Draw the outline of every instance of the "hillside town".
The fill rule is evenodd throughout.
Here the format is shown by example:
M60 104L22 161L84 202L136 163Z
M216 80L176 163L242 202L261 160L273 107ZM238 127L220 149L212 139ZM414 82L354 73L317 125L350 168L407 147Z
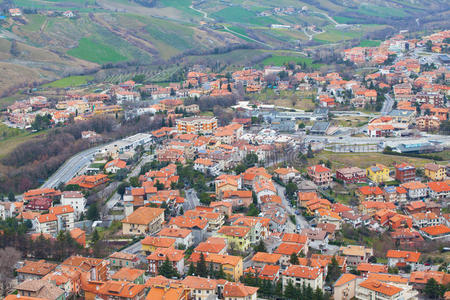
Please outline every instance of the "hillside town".
M219 75L199 66L192 67L182 82L165 85L143 84L128 80L83 94L68 88L61 97L37 94L8 106L3 122L10 127L39 131L99 118L129 119L145 115L162 117L159 128L110 142L94 130L83 130L81 139L90 141L93 148L67 161L39 187L17 194L11 193L0 201L0 236L1 294L4 299L152 299L218 299L233 300L280 299L391 300L450 299L450 202L449 115L450 77L448 49L450 30L413 40L397 35L375 47L359 47L343 50L343 59L351 64L376 68L374 73L346 78L345 74L310 71L291 65L244 69ZM268 91L300 91L310 96L315 108L304 110L255 100L252 96ZM355 156L343 163L332 156L343 153ZM340 120L367 119L357 124ZM379 161L369 161L372 153L378 154Z

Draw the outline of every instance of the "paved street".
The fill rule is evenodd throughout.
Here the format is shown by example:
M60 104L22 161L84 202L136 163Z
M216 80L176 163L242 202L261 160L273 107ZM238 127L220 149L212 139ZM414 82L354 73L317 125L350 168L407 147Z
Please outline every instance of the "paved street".
M382 115L387 115L390 111L391 113L394 104L394 100L389 94L385 94L385 100L382 107L381 111L380 111Z
M285 188L279 184L275 183L275 186L277 190L277 194L281 197L282 201L282 203L286 208L287 211L289 215L295 215L296 219L296 223L301 226L301 229L307 228L311 227L310 226L306 220L302 215L297 215L295 214L295 210L290 204L288 199L286 198L285 193ZM288 224L289 224L286 229L287 232L294 232L296 229L296 225L292 224L292 223L289 218Z
M197 195L196 191L193 189L188 189L190 190L186 190L186 194L185 201L183 205L183 207L184 211L194 209L195 207L200 205L200 202Z

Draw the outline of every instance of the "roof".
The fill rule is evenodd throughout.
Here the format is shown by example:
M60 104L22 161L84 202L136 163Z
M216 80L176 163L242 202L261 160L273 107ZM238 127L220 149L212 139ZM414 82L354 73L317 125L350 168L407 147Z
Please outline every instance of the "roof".
M368 279L373 279L386 282L399 283L403 284L407 284L408 282L408 278L404 277L403 277L400 275L389 274L383 273L369 273L368 275Z
M131 268L123 267L110 277L112 278L110 279L121 281L126 281L133 282L145 273L145 271L143 270Z
M136 254L134 254L123 252L115 252L108 257L110 258L120 259L127 260L137 260L138 258Z
M183 238L187 237L191 232L191 230L182 228L164 228L157 234L160 236L164 237Z
M387 265L379 264L364 263L360 263L357 267L357 269L358 271L374 273L384 273L388 272L388 268Z
M99 287L98 294L108 295L112 295L120 299L127 298L134 298L139 294L143 292L146 287L145 285L135 284L129 282L123 281L108 281Z
M425 189L427 188L427 185L421 182L417 181L410 181L412 182L407 182L402 184L401 187L402 187L408 190Z
M176 262L180 261L185 258L184 257L184 250L179 250L172 248L156 248L156 250L148 256L147 255L147 260L161 261L166 259L167 257L169 261L176 261Z
M286 276L302 278L309 279L316 279L322 272L323 271L319 268L310 267L297 265L292 265L287 268L287 270L283 272L283 275Z
M249 233L251 229L249 227L229 226L222 226L217 232L217 233L222 234L228 236L240 237L244 237Z
M334 286L340 286L356 279L359 277L355 275L350 273L344 273L338 278L334 284Z
M39 223L56 222L57 220L57 219L56 215L52 214L48 213L50 214L44 214L37 217Z
M140 207L135 211L123 220L122 219L122 223L135 224L143 225L147 225L162 214L163 216L164 214L164 209L159 208L147 207Z
M314 165L316 166L312 166L308 167L308 171L311 171L316 173L331 172L331 169L328 168L323 166L324 165Z
M64 291L61 288L57 287L48 281L41 279L36 279L34 280L28 280L21 283L15 289L22 291L27 291L34 294L37 298L51 300L55 300L64 295Z
M431 236L437 236L450 234L450 228L444 225L434 225L436 226L431 226L422 228L421 230L427 234Z
M274 253L284 255L290 255L294 253L297 254L303 249L303 245L301 244L285 243L281 243L274 252Z
M341 250L343 255L348 256L364 256L368 253L373 253L373 250L370 248L365 248L364 246L354 245L349 245L345 247L341 247L340 250Z
M197 247L193 250L197 252L217 253L221 252L223 249L227 247L227 246L226 242L224 238L216 237L209 237L206 241L199 243Z
M155 246L155 247L168 248L174 246L176 239L163 237L146 236L141 242L142 245Z
M279 168L273 171L277 174L280 175L286 175L292 173L298 174L300 172L294 168L290 167L292 168Z
M252 261L257 262L262 262L270 264L276 264L280 259L282 255L281 254L269 253L262 252L258 252L252 257Z
M358 190L361 194L366 195L381 195L383 194L383 190L379 187L377 186L371 187L373 186L361 186L363 187L359 187Z
M259 288L247 286L241 283L227 282L224 286L223 291L223 295L228 298L231 297L247 297L256 293Z
M236 266L240 263L242 263L242 257L238 256L228 255L224 255L211 253L209 254L204 254L205 260L205 261L210 262L211 262L223 265L226 264L234 266ZM202 254L198 252L194 252L189 259L189 261L191 261L195 263L199 261Z
M38 260L40 261L25 261L25 262L24 266L16 270L19 273L23 273L37 275L42 277L46 275L52 271L57 267L57 264L48 263L43 260Z
M217 284L216 280L207 278L203 278L198 276L188 276L180 282L182 283L182 284L191 289L200 290L215 290L217 286Z
M282 240L283 242L292 243L306 244L308 240L308 239L307 235L305 235L294 233L285 233L283 236Z
M375 291L377 292L391 297L392 296L401 292L403 290L402 289L396 286L383 283L377 280L371 279L367 279L359 284L359 286L363 287L370 290Z
M50 214L58 215L63 214L69 213L73 213L74 211L73 207L70 205L66 205L62 206L58 206L52 207L49 209Z

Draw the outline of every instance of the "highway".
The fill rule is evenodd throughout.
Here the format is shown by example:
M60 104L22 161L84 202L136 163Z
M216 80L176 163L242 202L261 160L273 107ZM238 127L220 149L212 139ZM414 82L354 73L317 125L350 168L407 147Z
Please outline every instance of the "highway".
M91 163L91 159L93 158L95 153L102 147L100 146L92 148L83 151L73 156L68 160L54 173L47 180L44 184L42 184L41 188L52 188L57 187L60 183L64 183L68 181L72 178L77 175L78 172Z

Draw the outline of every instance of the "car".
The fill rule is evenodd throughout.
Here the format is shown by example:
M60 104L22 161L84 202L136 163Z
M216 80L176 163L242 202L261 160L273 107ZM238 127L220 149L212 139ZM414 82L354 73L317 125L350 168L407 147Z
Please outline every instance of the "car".
M298 224L296 228L299 232L301 230L301 226Z
M296 210L295 213L296 215L300 215L300 211L298 210Z

